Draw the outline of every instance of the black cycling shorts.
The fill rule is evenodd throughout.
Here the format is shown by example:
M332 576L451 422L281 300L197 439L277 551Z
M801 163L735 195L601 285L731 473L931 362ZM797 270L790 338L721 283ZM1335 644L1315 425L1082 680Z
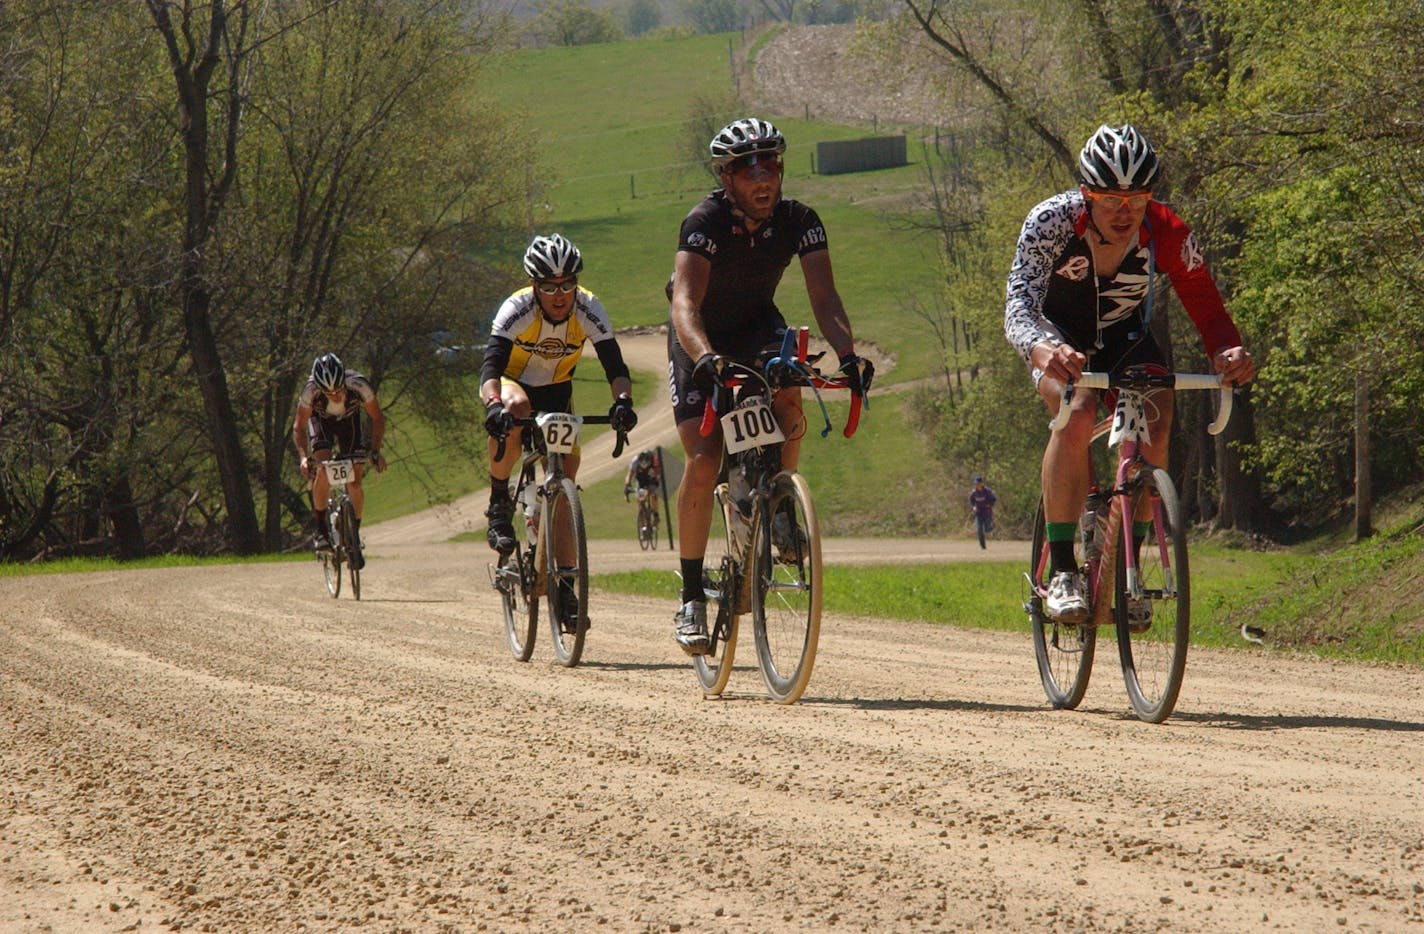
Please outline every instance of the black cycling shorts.
M691 378L695 363L683 349L677 339L675 330L668 326L669 384L674 411L675 423L702 418L706 401L704 394L694 387ZM759 354L766 350L780 350L787 326L778 315L775 320L767 322L761 329L731 334L707 333L713 351L728 360L755 366Z

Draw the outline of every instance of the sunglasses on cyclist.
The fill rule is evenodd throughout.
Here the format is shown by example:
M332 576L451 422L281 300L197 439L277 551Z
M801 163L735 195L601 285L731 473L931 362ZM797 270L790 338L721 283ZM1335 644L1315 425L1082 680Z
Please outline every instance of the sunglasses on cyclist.
M573 278L561 283L556 283L544 281L536 283L537 289L542 293L549 295L560 293L566 294L574 292L577 288L577 279Z
M727 165L726 172L733 174L745 174L760 166L761 171L773 174L779 171L782 165L782 160L780 156L774 153L756 153L738 158Z
M1086 197L1090 200L1113 211L1126 207L1136 210L1143 208L1152 200L1153 196L1150 191L1121 194L1091 190L1085 190Z

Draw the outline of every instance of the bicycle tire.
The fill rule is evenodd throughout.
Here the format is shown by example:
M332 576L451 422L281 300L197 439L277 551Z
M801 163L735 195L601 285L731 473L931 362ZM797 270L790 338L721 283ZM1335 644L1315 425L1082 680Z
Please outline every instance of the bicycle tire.
M658 535L659 519L657 510L649 506L648 509L648 519L647 526L648 530L649 550L657 550L658 546Z
M692 656L694 670L705 697L718 697L725 689L732 671L741 614L737 612L736 545L732 537L729 522L741 521L731 516L728 492L725 484L720 484L714 492L712 521L704 563L703 589L708 602L709 624L709 645L707 654Z
M1114 613L1121 665L1126 689L1135 712L1142 721L1159 724L1172 714L1182 685L1190 636L1190 599L1188 551L1177 492L1165 469L1145 467L1137 476L1128 516L1135 516L1144 500L1150 501L1154 527L1141 546L1137 574L1151 606L1151 621L1146 627L1134 626L1128 615L1126 550L1118 548Z
M579 662L584 646L588 627L587 608L588 582L587 543L583 513L577 486L571 478L563 477L551 497L546 498L541 534L550 536L545 546L547 583L545 594L551 636L557 660L566 667L575 667ZM573 568L559 569L554 536L557 526L555 518L565 508L569 514L569 528L575 544L576 564ZM562 608L560 604L560 580L572 582L577 598L577 618L571 632L564 631Z
M791 704L800 698L811 678L818 646L822 607L822 557L818 518L807 482L798 474L787 470L774 477L765 509L755 531L757 539L753 549L753 628L759 663L768 694L779 703ZM782 542L774 542L773 526L780 517L786 517L788 528L781 533Z
M342 530L342 549L344 553L351 585L352 595L358 602L361 598L361 571L354 560L351 545L358 542L353 509L347 499L343 504L340 519Z
M1044 613L1042 593L1047 588L1049 567L1044 509L1040 500L1035 519L1029 570L1031 589L1026 607L1030 617L1036 661L1042 684L1050 705L1056 709L1074 709L1080 704L1089 684L1097 638L1096 626L1062 623Z
M653 534L649 520L650 511L645 500L641 500L639 504L636 519L639 544L642 550L647 550L652 547L653 539Z
M330 552L320 552L319 556L323 569L326 587L330 595L334 599L338 598L342 589L343 573L336 547L337 538L335 533L336 525L333 520L331 507L329 505L327 515L327 536L333 547Z

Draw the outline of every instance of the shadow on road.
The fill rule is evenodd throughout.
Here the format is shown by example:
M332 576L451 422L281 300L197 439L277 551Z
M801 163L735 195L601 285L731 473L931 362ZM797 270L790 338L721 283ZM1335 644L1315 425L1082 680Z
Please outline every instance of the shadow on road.
M1173 714L1172 719L1191 722L1213 727L1242 730L1277 730L1311 728L1352 729L1386 732L1424 733L1424 722L1416 722L1364 717L1332 716L1249 715L1229 712L1197 713L1179 711Z

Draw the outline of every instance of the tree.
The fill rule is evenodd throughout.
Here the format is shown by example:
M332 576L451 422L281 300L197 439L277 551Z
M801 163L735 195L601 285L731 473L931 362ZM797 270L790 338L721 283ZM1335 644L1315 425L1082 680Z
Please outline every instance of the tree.
M640 37L659 26L661 22L661 10L656 0L629 0L624 13L624 27L628 35L635 37Z
M607 10L596 10L584 0L549 0L526 28L526 34L537 37L547 44L573 46L617 41L623 37L623 32L615 16Z

